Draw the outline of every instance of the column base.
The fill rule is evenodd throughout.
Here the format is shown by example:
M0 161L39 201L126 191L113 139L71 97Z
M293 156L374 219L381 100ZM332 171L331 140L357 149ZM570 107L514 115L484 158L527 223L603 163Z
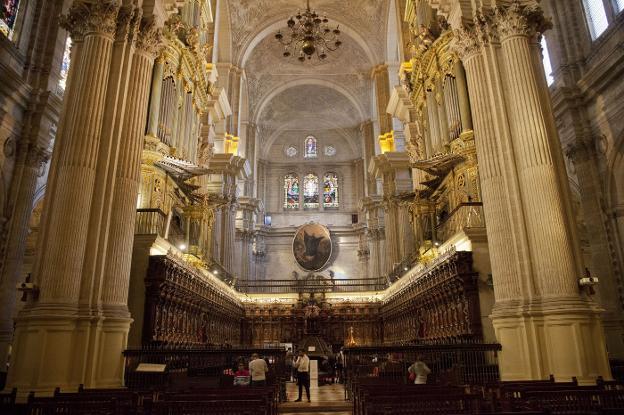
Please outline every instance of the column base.
M605 379L612 379L605 344L605 338L601 321L602 310L594 303L577 297L570 298L539 299L528 302L514 302L496 303L490 316L492 320L497 339L502 344L502 351L499 355L499 368L502 381L534 380L547 379L552 373L557 381L569 381L575 376L581 384L594 384L597 377L601 376Z
M76 391L81 383L90 388L114 388L123 386L124 360L122 353L126 346L128 333L132 319L128 318L88 314L71 307L55 305L41 305L21 312L17 319L13 345L13 352L7 380L6 389L18 388L19 398L23 399L31 390L40 396L52 395L56 387L60 387L62 391Z

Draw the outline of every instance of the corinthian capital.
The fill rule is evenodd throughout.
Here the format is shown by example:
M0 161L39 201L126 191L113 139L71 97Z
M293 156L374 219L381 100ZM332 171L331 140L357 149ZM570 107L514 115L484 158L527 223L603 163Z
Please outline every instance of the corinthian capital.
M515 0L510 6L499 6L494 9L493 20L497 27L501 40L514 36L518 36L533 37L541 34L552 27L551 21L544 16L543 11L536 2L532 2L526 5L521 5L519 1Z
M119 7L116 1L102 0L91 2L76 0L70 8L67 15L61 18L61 27L69 31L73 38L77 39L89 33L97 33L111 35L115 34L117 26L117 18L119 11Z
M454 39L451 45L452 50L456 53L462 61L464 61L479 53L481 45L479 33L476 31L474 27L463 27L454 31Z
M126 41L131 41L135 38L142 15L142 9L131 5L121 7L118 14L116 32L116 40L121 41L128 40Z
M155 21L143 19L141 22L138 33L136 37L135 44L137 51L147 54L152 58L156 57L160 50L162 45L162 30L156 26Z

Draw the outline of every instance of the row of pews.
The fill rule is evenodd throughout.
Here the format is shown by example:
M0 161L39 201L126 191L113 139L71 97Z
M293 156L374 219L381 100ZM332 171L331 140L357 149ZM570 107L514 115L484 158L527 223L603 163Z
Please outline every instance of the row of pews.
M555 415L560 414L607 415L624 414L624 386L615 382L607 382L599 379L595 386L579 386L575 380L568 382L554 382L553 378L543 381L511 382L501 382L480 386L451 386L431 384L423 385L388 383L386 378L372 378L359 378L350 384L354 407L354 415L461 414L522 414L526 415L549 414Z
M143 391L123 389L81 389L76 392L62 392L57 389L52 397L36 397L32 393L25 404L15 403L16 391L0 395L0 415L49 415L53 414L86 415L197 415L205 414L218 415L277 415L278 386L261 387L235 387L196 389L189 389L182 391Z

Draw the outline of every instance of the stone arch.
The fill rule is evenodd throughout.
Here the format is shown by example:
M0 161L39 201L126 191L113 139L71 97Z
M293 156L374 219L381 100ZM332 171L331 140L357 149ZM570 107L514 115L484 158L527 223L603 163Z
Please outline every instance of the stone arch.
M283 28L285 20L288 19L288 14L283 13L268 21L264 27L260 27L246 42L241 49L237 58L238 66L244 68L255 47L266 37L275 34L278 30ZM369 63L373 66L379 58L376 59L375 55L363 37L358 32L353 29L345 22L330 15L330 19L337 24L339 24L342 32L352 38L364 52Z

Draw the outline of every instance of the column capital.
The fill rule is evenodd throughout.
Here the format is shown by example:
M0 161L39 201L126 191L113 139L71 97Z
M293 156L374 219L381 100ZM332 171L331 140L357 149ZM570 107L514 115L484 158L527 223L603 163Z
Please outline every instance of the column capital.
M138 26L142 16L142 9L129 5L120 7L117 17L116 30L115 36L117 41L123 42L126 41L132 42L135 38L138 30Z
M532 2L524 6L516 0L508 7L500 6L494 8L492 19L497 28L500 39L504 40L510 37L517 36L532 37L539 35L552 28L552 22L544 16L542 8L536 2Z
M142 19L139 25L139 29L135 39L135 46L137 51L146 55L153 59L158 55L162 46L162 30L158 28L153 20Z
M582 137L584 138L579 138L568 144L563 147L564 152L567 157L573 162L586 161L590 159L596 155L596 149L594 141L588 137Z
M454 40L451 47L453 51L457 54L462 61L469 59L478 54L483 43L480 32L474 27L463 26L463 27L454 31Z
M119 5L113 1L100 0L95 2L77 1L70 7L67 15L60 18L60 26L71 33L72 39L77 40L90 33L97 33L111 36L115 35L117 27L117 19L120 9Z

